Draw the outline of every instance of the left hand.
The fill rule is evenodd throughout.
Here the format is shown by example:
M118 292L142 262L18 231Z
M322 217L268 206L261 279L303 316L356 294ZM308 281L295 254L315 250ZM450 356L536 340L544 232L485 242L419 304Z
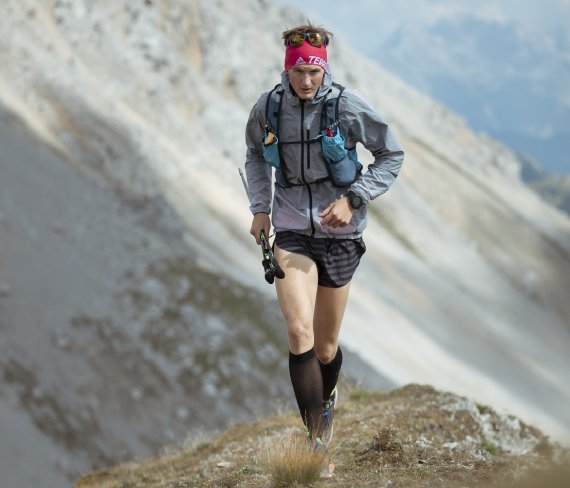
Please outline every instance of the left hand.
M329 226L333 228L344 227L349 224L355 211L351 206L347 197L345 196L331 203L326 209L319 213L321 219L320 224Z

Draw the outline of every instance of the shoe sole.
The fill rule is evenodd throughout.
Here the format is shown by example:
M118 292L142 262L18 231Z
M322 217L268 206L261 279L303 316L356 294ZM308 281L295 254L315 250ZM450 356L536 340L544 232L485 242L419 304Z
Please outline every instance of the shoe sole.
M323 479L329 479L333 477L334 468L334 464L333 463L329 463L323 470L321 473L320 477Z

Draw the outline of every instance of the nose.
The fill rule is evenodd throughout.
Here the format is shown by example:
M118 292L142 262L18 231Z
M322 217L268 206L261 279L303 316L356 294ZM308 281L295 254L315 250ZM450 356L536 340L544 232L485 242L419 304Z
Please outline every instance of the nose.
M309 87L311 84L311 78L309 74L304 74L302 77L301 82L303 87Z

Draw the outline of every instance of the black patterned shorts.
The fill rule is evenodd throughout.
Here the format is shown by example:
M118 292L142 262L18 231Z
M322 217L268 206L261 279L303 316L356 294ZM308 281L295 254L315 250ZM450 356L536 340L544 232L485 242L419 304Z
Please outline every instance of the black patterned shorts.
M317 238L289 231L276 232L275 243L281 249L306 256L313 260L316 264L318 273L318 284L326 287L339 288L350 282L362 256L366 252L366 247L362 238L354 239L328 238Z

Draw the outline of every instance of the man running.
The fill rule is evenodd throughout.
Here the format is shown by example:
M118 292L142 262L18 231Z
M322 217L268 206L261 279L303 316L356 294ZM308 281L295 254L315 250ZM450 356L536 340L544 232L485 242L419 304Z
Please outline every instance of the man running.
M365 250L362 234L367 222L367 204L388 190L399 173L403 160L403 151L387 124L357 93L333 83L326 52L332 35L328 30L308 24L284 31L285 61L280 84L272 91L263 93L251 111L246 129L246 169L253 220L250 231L259 245L262 230L269 237L271 212L275 230L274 253L285 274L284 278L275 281L278 300L287 325L290 377L301 416L312 442L328 444L332 436L334 407L338 396L336 385L342 363L342 352L338 344L339 333L349 294L350 282ZM357 160L355 148L358 141L373 154L374 160L365 173ZM272 203L272 170L275 174L274 198Z

